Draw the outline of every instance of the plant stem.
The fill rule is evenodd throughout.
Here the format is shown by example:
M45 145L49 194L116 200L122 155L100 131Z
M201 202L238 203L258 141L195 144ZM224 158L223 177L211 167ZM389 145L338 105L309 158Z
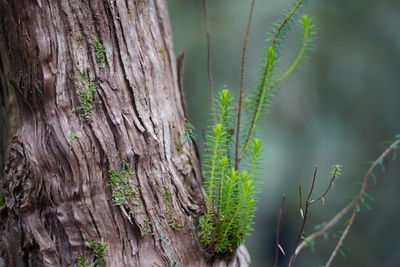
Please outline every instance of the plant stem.
M246 55L248 44L249 35L250 31L253 14L255 4L255 0L252 0L248 19L245 32L241 57L240 79L239 100L238 106L237 123L236 131L235 150L235 170L238 170L239 166L239 142L240 138L241 118L242 105L244 94L244 79L245 65Z

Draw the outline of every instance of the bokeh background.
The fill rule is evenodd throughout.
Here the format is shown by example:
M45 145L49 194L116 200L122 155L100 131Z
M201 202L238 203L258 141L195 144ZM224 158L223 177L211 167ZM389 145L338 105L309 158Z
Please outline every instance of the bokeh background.
M323 191L329 181L329 167L336 163L343 164L343 176L334 185L324 204L320 203L312 206L305 233L313 232L315 226L329 220L358 192L359 183L368 167L368 162L377 158L383 150L387 141L393 140L400 130L400 0L346 0L324 1L310 0L308 6L301 12L311 16L318 27L318 38L315 51L300 71L282 86L270 114L264 117L257 134L264 141L265 159L262 188L253 234L246 241L254 266L272 266L274 250L274 237L276 216L282 194L288 196L282 226L282 246L290 254L299 224L298 197L297 187L300 183L305 189L309 186L314 166L319 165L318 183L316 193ZM400 164L398 160L387 165L385 174L380 171L376 172L379 181L369 189L375 201L371 203L372 210L362 209L345 243L345 259L339 256L333 266L375 266L400 266L400 214L399 210L400 190ZM209 93L206 68L207 57L205 33L200 0L168 0L176 52L186 47L185 72L185 88L191 122L196 126L199 137L198 144L202 147L202 132L207 126L209 118ZM209 21L211 36L213 77L216 88L228 87L237 93L239 82L239 63L244 27L251 0L208 0ZM252 31L250 36L245 85L250 89L254 87L267 32L273 22L280 18L292 1L286 0L257 0ZM344 229L341 223L331 233L329 239L320 239L316 241L314 253L309 249L304 250L298 259L297 266L319 266L325 263L337 241L332 233ZM299 36L296 26L286 39L285 50L288 59L296 52ZM281 262L283 267L286 260L283 256Z

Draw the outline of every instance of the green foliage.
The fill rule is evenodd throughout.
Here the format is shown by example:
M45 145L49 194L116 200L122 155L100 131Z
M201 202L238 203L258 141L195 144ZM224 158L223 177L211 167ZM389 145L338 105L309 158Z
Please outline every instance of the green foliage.
M185 142L187 142L191 143L198 138L195 132L195 127L191 123L187 121L185 124Z
M86 70L78 77L73 77L72 80L75 84L77 84L81 83L81 85L86 86L87 84L87 88L79 92L80 98L80 106L75 109L77 111L87 120L90 120L91 111L93 110L93 95L99 87L97 83L89 81L89 76Z
M280 73L277 66L280 61L282 42L288 30L294 22L298 12L304 4L304 0L297 0L294 5L287 13L282 20L275 24L268 38L261 69L261 75L258 85L246 99L247 107L246 119L240 132L243 140L237 144L233 144L233 134L235 110L231 90L223 89L217 94L213 107L212 124L206 134L203 170L207 195L205 215L200 219L201 240L209 249L217 253L231 253L243 242L246 235L250 233L255 211L257 190L256 185L257 177L260 167L262 145L259 139L254 138L257 125L262 115L268 111L271 105L271 99L280 83L287 79L291 74L295 72L300 64L305 58L312 45L313 36L315 31L311 19L304 15L299 22L302 32L302 40L299 51L294 59L287 69ZM233 145L240 151L238 158L232 159L230 152ZM336 166L336 171L338 175L341 167Z
M200 223L201 231L201 241L207 246L215 251L220 253L231 252L239 246L243 241L246 234L250 232L255 209L255 178L257 173L260 156L261 146L261 141L257 139L253 140L249 161L249 169L240 172L232 168L232 163L229 154L229 143L232 136L228 132L232 123L233 107L233 100L232 93L227 89L223 89L218 93L215 103L214 125L212 126L207 134L206 147L204 158L204 165L205 169L204 174L206 181L206 190L208 198L206 202L206 212Z
M130 164L124 162L121 166L121 169L118 171L112 168L109 169L110 180L108 184L112 189L112 201L114 205L138 205L138 199L140 195L139 189L133 188L128 177L133 174Z
M74 140L78 139L79 137L75 132L71 132L70 134L70 138Z
M146 219L143 222L143 226L141 227L141 231L146 234L151 235L153 235L154 234L152 230L152 224L150 220Z
M316 239L311 239L307 238L306 234L303 231L303 236L302 234L301 239L305 241L306 242L306 246L312 251L310 252L315 252L316 247L315 240Z
M101 242L95 241L89 238L85 239L85 240L88 244L89 249L92 250L95 256L95 259L93 263L89 263L87 259L82 254L79 258L77 263L77 267L102 267L106 266L106 256L108 244L107 242Z
M80 256L77 263L77 267L95 267L94 264L95 263L89 263L85 256L84 255L80 255Z
M335 175L338 179L342 174L342 165L340 164L334 164L331 168L330 174L331 176Z
M93 48L94 46L94 51L96 60L99 65L100 70L104 70L105 66L106 58L106 51L103 46L101 42L99 40L95 40L94 43Z
M283 72L281 74L277 73L277 66L280 61L281 55L280 48L283 37L286 33L286 29L291 25L296 14L304 1L297 1L298 5L295 5L282 22L274 27L272 37L269 38L267 43L269 44L265 50L264 60L261 69L261 77L258 85L256 88L246 100L247 104L247 120L243 129L242 139L244 139L241 157L246 153L253 138L257 124L259 121L262 114L267 113L272 105L271 99L275 95L279 85L298 69L300 63L304 61L310 51L312 50L315 33L315 27L311 19L307 16L303 16L299 22L301 28L303 40L301 46L297 55L289 67Z

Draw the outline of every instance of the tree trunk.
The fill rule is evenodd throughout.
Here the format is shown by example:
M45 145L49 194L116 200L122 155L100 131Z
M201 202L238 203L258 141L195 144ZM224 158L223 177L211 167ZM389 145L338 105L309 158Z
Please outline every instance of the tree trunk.
M241 247L232 257L214 258L199 243L197 230L198 220L203 211L202 181L198 158L193 144L185 139L185 118L167 9L165 0L141 1L105 0L0 0L0 163L4 168L2 184L6 205L1 208L1 250L7 266L75 266L81 256L91 263L99 257L90 246L90 240L107 243L106 266L247 266L249 261L245 248ZM119 171L128 165L132 168L127 186L135 192L132 200L116 203L113 198L115 188L110 185L110 170Z

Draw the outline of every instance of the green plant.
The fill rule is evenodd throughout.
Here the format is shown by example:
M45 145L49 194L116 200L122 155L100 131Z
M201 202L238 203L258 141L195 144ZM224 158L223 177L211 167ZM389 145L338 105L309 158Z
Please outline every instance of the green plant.
M185 126L185 133L184 138L185 136L185 141L183 142L187 142L191 143L198 138L195 132L195 127L188 121L186 121Z
M93 251L93 252L95 256L94 261L93 263L89 263L86 257L83 255L80 256L77 263L77 267L102 267L106 266L106 256L108 244L107 242L101 242L95 241L89 238L85 239L85 240L88 244L88 248Z
M80 94L80 106L75 110L79 111L86 120L90 120L91 111L93 110L93 95L99 87L97 83L91 82L89 82L88 85L87 89L81 91Z
M303 16L299 21L302 31L303 40L297 55L284 72L278 72L278 65L280 61L282 44L284 37L295 20L297 13L304 4L304 0L298 0L280 22L276 23L268 39L261 68L261 75L258 85L245 101L247 104L245 121L241 127L241 114L243 92L240 92L238 114L235 113L233 98L231 91L227 89L222 89L215 98L212 125L206 134L203 170L207 195L205 215L200 219L201 241L211 250L218 253L231 253L243 242L246 235L250 233L256 206L257 178L260 163L262 143L259 139L254 138L256 128L262 114L267 112L271 105L271 98L276 93L278 85L288 78L295 71L306 56L311 47L314 31L312 20L307 16ZM234 120L237 116L236 127ZM232 129L236 128L236 134Z
M128 177L133 174L131 167L128 163L123 162L120 170L116 170L112 168L109 169L110 180L108 184L112 189L112 201L114 205L139 205L139 201L140 193L139 189L133 188Z
M207 135L206 148L204 159L204 175L206 179L206 191L208 198L206 202L206 212L200 224L201 230L201 239L204 244L212 248L217 252L232 252L239 244L243 242L245 235L250 231L256 203L255 197L256 191L255 184L261 149L261 142L258 138L253 140L248 165L248 169L239 171L234 169L229 155L229 145L231 142L232 136L229 132L232 121L233 100L231 92L227 89L224 89L219 92L215 105L216 108L214 124Z
M106 58L106 50L105 50L103 45L99 40L95 40L93 45L94 49L95 57L98 64L99 62L99 66L100 70L104 70L105 66Z
M154 234L152 228L152 224L150 220L148 219L144 219L143 224L142 228L141 226L141 231L146 234L151 235L153 235Z
M79 137L75 132L71 132L70 134L70 138L74 140L78 139Z
M100 86L96 83L89 80L89 76L87 71L85 71L78 77L73 77L72 80L75 84L81 86L79 87L83 87L87 85L86 89L80 91L79 96L80 94L80 105L74 110L79 112L86 120L90 120L91 111L93 110L93 96L96 91L99 87Z

